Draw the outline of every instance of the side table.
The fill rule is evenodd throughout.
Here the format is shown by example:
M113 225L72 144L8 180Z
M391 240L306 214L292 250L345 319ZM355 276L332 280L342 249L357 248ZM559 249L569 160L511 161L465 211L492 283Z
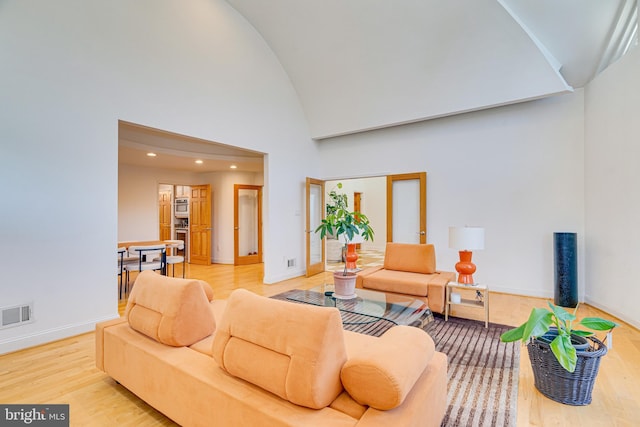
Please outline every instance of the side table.
M484 310L485 318L485 327L488 327L489 317L489 290L487 285L473 284L475 285L464 284L453 282L448 282L446 288L445 311L445 321L448 321L449 314L451 305L457 305L475 308L480 308ZM452 291L457 289L465 291L474 291L474 299L461 298L459 302L452 302L451 297Z

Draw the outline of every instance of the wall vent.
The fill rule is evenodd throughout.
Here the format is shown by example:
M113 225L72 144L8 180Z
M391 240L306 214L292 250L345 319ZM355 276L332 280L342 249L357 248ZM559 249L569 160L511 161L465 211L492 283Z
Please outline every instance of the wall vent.
M10 307L0 308L0 329L5 328L21 325L22 324L31 322L33 317L32 308L32 304L26 304Z
M287 268L290 268L295 267L295 258L293 259L287 259Z

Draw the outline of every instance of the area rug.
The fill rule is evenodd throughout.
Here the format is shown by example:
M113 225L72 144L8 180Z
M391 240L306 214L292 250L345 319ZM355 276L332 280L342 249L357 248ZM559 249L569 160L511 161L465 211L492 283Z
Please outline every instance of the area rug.
M484 328L484 322L449 317L447 322L440 316L436 315L433 321L424 327L434 340L437 350L447 354L449 362L448 375L448 409L441 426L516 426L517 399L520 347L519 343L502 343L499 339L500 335L512 327L490 323L488 328Z
M512 327L490 323L488 328L484 328L484 322L450 317L446 323L441 315L435 315L432 321L425 325L424 329L433 338L437 350L447 354L449 366L448 371L448 410L442 423L442 427L467 426L516 426L516 421L518 378L520 347L519 343L502 343L499 339L500 335ZM379 336L394 324L383 320L376 321L357 315L341 312L345 329L370 335ZM290 291L272 297L285 300Z

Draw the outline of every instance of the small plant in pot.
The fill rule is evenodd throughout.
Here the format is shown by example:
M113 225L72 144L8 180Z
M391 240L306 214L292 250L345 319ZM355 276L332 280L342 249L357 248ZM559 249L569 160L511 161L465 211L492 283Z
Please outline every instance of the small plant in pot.
M522 341L526 343L534 374L535 386L543 394L553 400L570 405L588 405L591 401L591 394L599 366L600 358L608 352L606 346L594 336L594 332L573 328L580 326L597 331L610 331L618 324L605 319L593 317L584 318L575 324L577 307L572 314L562 308L549 303L549 308L533 308L527 321L518 327L505 332L499 338L504 342Z
M334 189L329 194L329 201L326 206L326 217L322 220L320 225L316 228L315 232L320 234L321 240L327 236L334 236L339 240L344 241L345 251L351 241L352 242L356 236L361 236L364 240L373 241L374 232L370 225L369 219L365 215L360 212L350 211L348 208L348 200L346 194L339 193ZM339 298L347 299L355 297L355 289L356 273L348 271L346 262L343 271L334 272L334 282L335 288L334 297ZM342 189L342 184L338 182L337 188Z

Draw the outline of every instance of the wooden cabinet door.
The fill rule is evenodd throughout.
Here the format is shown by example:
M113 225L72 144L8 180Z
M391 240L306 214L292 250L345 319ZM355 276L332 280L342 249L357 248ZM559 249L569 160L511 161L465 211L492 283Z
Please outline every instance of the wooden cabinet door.
M211 194L210 185L206 185L197 185L191 186L190 209L190 216L189 220L190 232L190 263L202 265L211 265Z
M159 194L159 240L167 240L171 239L171 222L172 218L171 199L171 191L160 191Z

